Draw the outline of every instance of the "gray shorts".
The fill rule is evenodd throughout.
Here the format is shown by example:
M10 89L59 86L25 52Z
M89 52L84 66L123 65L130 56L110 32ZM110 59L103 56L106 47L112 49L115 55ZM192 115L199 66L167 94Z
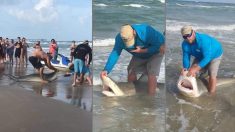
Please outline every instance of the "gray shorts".
M204 73L208 71L208 75L214 77L216 77L218 72L219 66L222 59L222 54L221 56L216 58L211 61L202 69L201 70L202 73ZM193 64L197 64L199 62L195 59L194 58Z
M160 71L161 62L162 62L163 55L162 55L159 53L155 54L152 57L145 59L140 58L133 56L128 66L127 71L128 69L128 74L132 73L139 74L137 73L152 75L158 76Z

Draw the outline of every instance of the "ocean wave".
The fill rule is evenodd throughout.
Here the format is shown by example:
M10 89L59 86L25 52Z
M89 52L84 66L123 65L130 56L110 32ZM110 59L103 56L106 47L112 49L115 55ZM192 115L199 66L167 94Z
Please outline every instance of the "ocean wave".
M93 4L96 6L104 7L108 6L108 5L101 3L99 4Z
M218 31L235 31L235 24L225 25L208 25L202 24L204 25L200 24L201 25L187 22L181 22L173 20L167 20L167 31L181 31L179 30L183 27L182 26L186 25L190 25L196 30L203 30Z
M109 39L101 39L103 40L99 39L94 40L93 45L94 46L113 46L115 42L115 39L107 38Z
M160 2L164 4L165 2L165 0L157 0Z
M215 8L217 6L212 6L198 5L194 5L186 4L182 4L176 3L176 5L183 7L189 7L198 8L196 7L203 8Z
M130 4L128 5L122 5L124 6L133 7L140 8L144 7L145 8L149 8L151 7L139 4Z
M207 5L200 5L202 4L198 5L192 4L194 5L190 4L184 4L176 3L177 6L186 7L200 8L209 8L207 9L212 8L235 8L235 6L226 6L228 5L224 6L225 5L221 6L215 6L209 5L211 6Z

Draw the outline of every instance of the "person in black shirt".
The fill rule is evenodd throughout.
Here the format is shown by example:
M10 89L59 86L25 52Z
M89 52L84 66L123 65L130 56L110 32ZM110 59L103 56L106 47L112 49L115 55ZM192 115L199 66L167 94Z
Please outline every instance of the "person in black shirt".
M23 50L23 46L21 40L20 36L19 38L18 36L18 40L15 44L15 54L16 66L18 63L19 65L22 57Z
M86 70L86 67L89 67L90 64L92 59L92 50L89 46L89 42L87 39L85 42L77 46L74 51L74 81L72 85L73 86L77 85L76 84L76 81L78 73L80 74L80 79L79 84L82 84L84 79L84 74L86 74L82 71ZM89 55L89 59L87 64L85 64L86 55L88 54Z

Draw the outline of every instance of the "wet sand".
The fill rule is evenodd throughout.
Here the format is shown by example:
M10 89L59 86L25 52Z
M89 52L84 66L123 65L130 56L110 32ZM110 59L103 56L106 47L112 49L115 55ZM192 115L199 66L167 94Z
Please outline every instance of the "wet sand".
M70 131L68 132L87 131L92 131L92 86L84 85L86 86L78 86L73 88L71 85L72 77L64 77L63 74L65 73L58 73L57 80L46 84L44 84L37 82L16 82L8 77L7 74L15 75L19 76L23 75L27 75L35 72L33 68L29 64L28 68L22 67L18 67L0 64L0 100L1 110L0 117L1 115L0 125L1 123L0 131L9 132L17 131L22 132L32 132L30 131L39 132L50 132L54 131L59 132Z

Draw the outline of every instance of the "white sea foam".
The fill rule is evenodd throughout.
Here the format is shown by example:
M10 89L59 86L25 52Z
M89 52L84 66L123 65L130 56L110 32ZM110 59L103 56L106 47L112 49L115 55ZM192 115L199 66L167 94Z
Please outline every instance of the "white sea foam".
M150 8L151 7L139 4L131 4L127 5L122 5L125 6L138 8L142 8L142 7L146 8Z
M93 4L96 6L104 7L108 6L108 5L101 3L99 4Z
M200 110L204 109L200 106L196 104L194 104L190 102L188 102L182 99L178 98L176 97L178 96L175 96L178 101L178 104L182 104L189 105L198 109L202 109Z
M159 2L164 3L165 3L165 0L158 0Z
M110 46L114 45L115 41L115 39L107 38L109 39L98 39L94 40L93 46Z
M193 4L195 5L187 4L182 4L176 3L176 5L183 7L189 7L198 8L196 7L203 8L214 8L218 6L211 6L201 5L197 5Z
M167 31L180 31L181 28L185 25L190 25L194 28L192 29L199 30L203 30L218 31L235 31L235 24L219 25L213 25L207 24L209 25L203 24L198 24L186 22L182 22L174 20L167 20Z

